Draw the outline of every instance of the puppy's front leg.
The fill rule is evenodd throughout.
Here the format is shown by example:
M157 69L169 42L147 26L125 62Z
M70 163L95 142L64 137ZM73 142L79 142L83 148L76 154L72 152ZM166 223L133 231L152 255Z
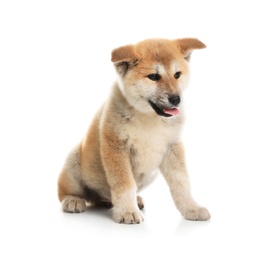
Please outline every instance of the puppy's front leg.
M191 220L206 220L210 219L210 215L207 209L199 206L194 200L191 195L189 181L185 164L183 144L173 144L170 148L165 157L160 168L168 184L174 201L176 206L181 213L186 219Z
M131 167L129 154L126 150L125 145L121 141L109 136L108 138L104 138L102 142L101 151L102 160L106 175L108 183L111 189L111 193L113 208L113 217L116 222L130 224L135 224L143 222L143 217L138 207L137 200L137 187L133 175Z

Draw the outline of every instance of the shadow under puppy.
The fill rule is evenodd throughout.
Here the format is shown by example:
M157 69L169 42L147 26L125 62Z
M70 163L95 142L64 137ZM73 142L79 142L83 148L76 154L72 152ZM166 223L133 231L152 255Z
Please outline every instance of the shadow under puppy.
M176 40L160 39L148 39L133 45L123 46L112 51L112 61L116 69L118 77L109 97L103 106L96 114L87 134L80 144L72 151L68 157L58 180L58 196L64 212L82 212L86 210L86 202L97 205L112 206L113 218L116 222L130 224L143 222L143 216L140 210L144 207L141 197L137 196L138 192L152 181L160 170L167 183L176 206L183 216L189 220L208 220L210 216L209 212L195 202L190 193L189 181L185 164L183 144L180 135L184 120L184 115L182 103L182 95L188 83L189 75L189 69L188 64L192 50L206 47L200 40L192 38L185 38Z

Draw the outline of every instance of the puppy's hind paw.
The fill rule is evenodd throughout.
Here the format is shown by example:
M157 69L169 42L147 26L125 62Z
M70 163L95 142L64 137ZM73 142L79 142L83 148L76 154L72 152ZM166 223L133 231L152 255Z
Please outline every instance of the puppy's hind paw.
M188 210L183 214L185 218L185 219L195 221L205 221L210 219L211 217L210 213L209 212L206 208L200 207L199 208L195 208L195 209Z
M137 201L138 207L141 211L144 207L144 203L142 197L138 196L137 196Z

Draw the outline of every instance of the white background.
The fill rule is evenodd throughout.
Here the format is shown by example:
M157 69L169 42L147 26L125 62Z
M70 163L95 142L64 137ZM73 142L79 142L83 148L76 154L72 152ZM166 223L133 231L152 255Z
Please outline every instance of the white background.
M258 171L257 80L257 26L258 22L256 1L189 1L182 0L114 1L10 1L0 1L0 177L0 192L1 196L0 211L0 259L105 259L146 259L151 257L158 259L257 259L258 205L257 175ZM164 180L161 176L141 194L145 200L144 223L140 225L120 225L113 222L109 211L91 209L81 214L66 214L61 212L56 192L56 183L59 172L70 149L82 138L95 112L105 99L115 78L115 74L110 58L111 49L150 37L174 38L185 37L197 37L206 44L208 48L193 52L191 63L192 76L186 95L187 120L184 132L187 160L193 195L198 202L210 210L212 217L209 222L191 222L183 220L173 203Z

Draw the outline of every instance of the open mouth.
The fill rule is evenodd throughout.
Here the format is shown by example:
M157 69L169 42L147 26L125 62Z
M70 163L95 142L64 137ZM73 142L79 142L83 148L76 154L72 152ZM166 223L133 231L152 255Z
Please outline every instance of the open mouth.
M179 109L175 107L169 108L162 108L158 106L154 103L151 101L149 101L150 104L156 113L161 116L168 117L175 116L179 114Z

